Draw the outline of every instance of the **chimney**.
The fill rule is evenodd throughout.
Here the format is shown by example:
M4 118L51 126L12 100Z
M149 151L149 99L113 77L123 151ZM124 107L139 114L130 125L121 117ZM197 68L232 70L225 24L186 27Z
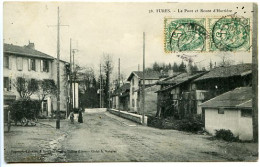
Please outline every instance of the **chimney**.
M30 49L33 49L34 51L35 47L34 43L31 43L29 40L29 44L24 47L26 47Z

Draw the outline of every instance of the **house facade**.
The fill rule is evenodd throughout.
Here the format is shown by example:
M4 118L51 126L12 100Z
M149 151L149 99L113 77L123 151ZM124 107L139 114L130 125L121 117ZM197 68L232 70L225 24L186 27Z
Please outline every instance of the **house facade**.
M112 108L125 111L129 111L130 109L130 99L129 101L130 96L129 91L130 93L130 83L126 83L122 85L122 86L115 90L114 91L111 96L112 100Z
M207 73L198 78L193 81L192 86L196 91L201 92L201 97L205 97L203 101L201 103L212 98L229 91L234 89L238 87L248 87L252 86L252 64L248 63L249 64L240 64L223 67L218 67L214 68ZM199 113L203 115L201 107L200 108L199 104L197 109Z
M144 80L146 88L150 86L152 86L159 80L160 72L150 71L145 72L145 77L143 77L143 72L139 71L133 71L128 78L127 81L130 82L130 112L134 112L136 113L140 112L141 100L141 89L143 84L143 80ZM157 96L155 93L154 93L152 95L156 100Z
M203 98L201 98L200 94L195 89L193 86L192 81L206 73L207 72L199 72L192 74L185 72L183 73L179 73L171 77L166 78L163 80L158 82L157 84L160 85L160 90L156 91L156 93L158 93L157 99L158 107L156 116L159 117L164 117L173 116L179 119L184 117L190 114L199 114L197 111L197 106Z
M46 54L36 50L33 43L29 43L29 45L25 46L20 46L9 44L4 44L3 62L4 68L3 66L4 96L4 104L10 104L12 100L19 99L20 96L16 89L15 85L20 77L31 81L44 80L53 80L57 85L57 60L54 58ZM60 74L61 78L60 83L60 97L61 97L60 101L61 103L60 110L67 111L67 104L68 96L67 89L68 91L67 85L68 87L67 81L66 66L70 64L64 61L60 61ZM53 95L49 95L43 100L42 107L42 111L44 115L50 115L52 110L56 110L57 106L56 105L56 97ZM39 94L35 93L30 96L31 99L35 99L39 100Z
M239 137L240 140L253 140L252 113L252 87L240 87L225 93L205 102L201 104L201 106L205 113L205 128L209 133L215 135L216 131L221 129L230 130L234 135Z

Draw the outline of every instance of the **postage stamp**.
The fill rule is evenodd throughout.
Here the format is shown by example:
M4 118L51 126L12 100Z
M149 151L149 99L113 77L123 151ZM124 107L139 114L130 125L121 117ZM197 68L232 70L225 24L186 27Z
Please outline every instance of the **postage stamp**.
M165 18L164 22L165 30L165 40L164 42L165 52L171 52L192 51L205 51L206 47L206 31L205 27L206 23L205 18L199 18L193 19L191 18L181 19Z
M233 17L229 16L230 17L216 18L210 18L208 19L210 31L211 33L211 37L209 41L209 47L210 51L248 51L250 48L250 19L246 18Z

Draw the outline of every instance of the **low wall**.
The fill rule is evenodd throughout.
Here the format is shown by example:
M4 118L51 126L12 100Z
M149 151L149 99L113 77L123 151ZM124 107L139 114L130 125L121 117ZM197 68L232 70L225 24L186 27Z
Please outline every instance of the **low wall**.
M115 109L110 109L109 112L120 117L136 122L142 124L142 115L135 114L124 111L120 111ZM144 119L144 124L147 125L147 116L145 116Z

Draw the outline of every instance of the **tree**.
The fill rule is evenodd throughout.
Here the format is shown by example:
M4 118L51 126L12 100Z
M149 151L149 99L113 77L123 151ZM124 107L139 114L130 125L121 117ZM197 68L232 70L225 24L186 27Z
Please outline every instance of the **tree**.
M35 93L39 90L38 81L35 79L27 79L20 77L16 78L13 82L13 85L16 89L19 94L19 96L23 99L30 99L30 96Z
M180 63L178 70L179 68L179 72L186 72L186 67L183 61L182 61L181 65Z
M196 64L192 65L191 66L191 72L192 74L198 71L199 71L199 70Z
M48 95L55 95L56 97L57 91L57 87L54 81L55 80L49 79L43 79L45 80L40 80L39 83L39 87L40 87L37 93L40 101L43 102Z
M233 65L234 64L234 60L232 60L230 59L230 55L227 54L229 53L220 53L222 54L218 55L220 57L221 61L220 60L219 66L224 66L222 67Z
M174 68L172 68L174 72L178 72L179 70L178 66L176 62L174 62L173 67Z
M161 69L160 65L156 62L154 62L152 66L152 70L156 71L160 71Z
M113 62L112 57L108 54L103 54L103 64L102 62L103 71L105 74L105 80L104 85L105 83L104 90L104 101L105 107L108 107L109 101L110 100L109 97L110 81L110 76L112 72L113 68Z
M92 67L85 67L87 68L83 68L83 70L78 74L79 76L79 78L81 78L79 83L80 89L79 94L80 92L80 104L82 108L91 108L98 107L99 103L98 94L97 96L97 91L99 87L99 85L97 85L97 82L95 77L94 70Z

